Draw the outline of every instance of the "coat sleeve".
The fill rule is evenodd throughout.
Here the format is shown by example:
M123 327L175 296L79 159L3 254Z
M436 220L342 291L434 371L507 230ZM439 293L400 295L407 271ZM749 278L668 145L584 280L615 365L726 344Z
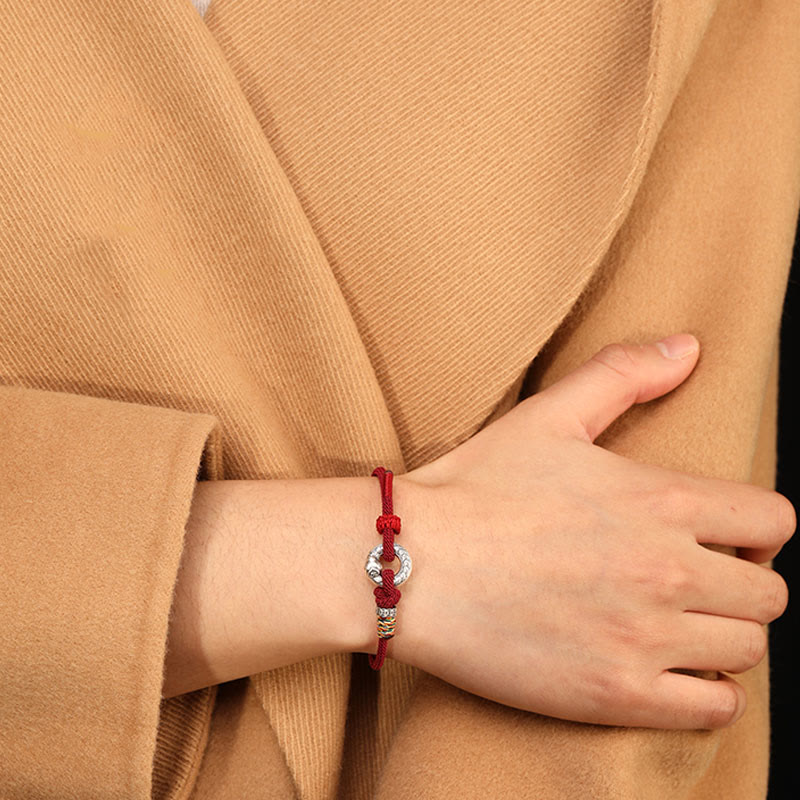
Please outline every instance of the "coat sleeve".
M104 797L150 798L152 777L159 782L159 762L176 754L157 750L162 725L197 725L197 735L204 735L201 722L213 703L214 687L162 702L161 693L168 620L190 506L197 479L221 477L220 424L215 416L90 396L5 385L0 387L0 546L3 570L0 592L0 795L4 798L97 797L100 786ZM176 765L186 773L194 765Z

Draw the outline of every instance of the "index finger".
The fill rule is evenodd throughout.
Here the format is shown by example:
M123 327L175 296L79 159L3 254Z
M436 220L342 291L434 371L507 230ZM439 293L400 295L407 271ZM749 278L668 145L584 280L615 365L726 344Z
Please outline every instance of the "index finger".
M785 495L764 487L737 481L693 475L685 475L686 482L691 488L693 496L684 510L691 529L698 543L735 546L740 557L759 563L770 561L796 531L797 517L794 506Z

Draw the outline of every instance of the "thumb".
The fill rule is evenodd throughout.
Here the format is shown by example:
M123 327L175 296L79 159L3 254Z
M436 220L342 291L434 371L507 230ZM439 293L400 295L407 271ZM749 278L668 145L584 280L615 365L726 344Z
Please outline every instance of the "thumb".
M553 409L553 415L577 436L593 441L601 433L620 415L634 404L646 402L669 392L686 379L696 365L700 342L691 334L681 333L672 335L658 342L641 345L617 342L605 346L587 361L555 383L538 393L537 398Z

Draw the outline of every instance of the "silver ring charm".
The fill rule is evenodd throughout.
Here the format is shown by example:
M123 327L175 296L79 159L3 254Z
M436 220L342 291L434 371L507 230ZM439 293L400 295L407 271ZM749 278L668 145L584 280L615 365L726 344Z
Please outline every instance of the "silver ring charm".
M383 586L383 579L381 572L383 568L381 564L380 558L383 554L383 541L371 550L366 561L365 568L367 577L379 586ZM394 585L397 586L405 582L411 573L412 567L412 560L407 550L400 545L395 543L394 546L395 553L400 561L401 567L394 575Z

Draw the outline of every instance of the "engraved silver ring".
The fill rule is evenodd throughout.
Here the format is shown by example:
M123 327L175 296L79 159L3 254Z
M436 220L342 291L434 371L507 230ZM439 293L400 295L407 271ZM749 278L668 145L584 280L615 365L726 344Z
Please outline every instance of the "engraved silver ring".
M383 542L381 542L370 551L365 564L366 575L375 583L379 586L383 586L383 579L381 572L383 568L380 559L383 554ZM406 549L400 545L395 543L394 548L396 554L400 561L401 566L394 576L394 585L397 586L405 582L411 573L412 567L412 561L410 555Z

